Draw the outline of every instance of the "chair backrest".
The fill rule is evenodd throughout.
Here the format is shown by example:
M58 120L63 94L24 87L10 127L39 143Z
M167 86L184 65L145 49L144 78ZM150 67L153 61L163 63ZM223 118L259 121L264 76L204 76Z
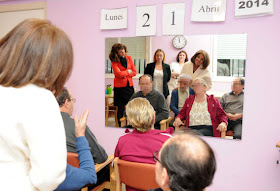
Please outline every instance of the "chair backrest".
M79 168L79 165L78 154L76 153L67 152L67 163L72 166Z
M120 183L123 183L128 186L131 187L141 190L145 190L154 189L159 187L155 179L155 165L153 164L142 163L132 162L122 160L117 157L114 160L114 166L116 174L116 177L117 191L121 190Z

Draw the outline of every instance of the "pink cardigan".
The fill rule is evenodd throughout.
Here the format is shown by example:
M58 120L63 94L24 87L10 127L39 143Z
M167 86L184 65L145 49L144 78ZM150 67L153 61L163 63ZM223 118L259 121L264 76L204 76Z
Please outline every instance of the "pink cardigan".
M146 132L143 133L136 130L134 130L131 132L128 131L126 134L120 137L117 146L116 145L114 156L127 161L145 163L155 164L155 161L153 159L153 153L160 150L164 142L171 137L172 137L173 129L174 128L170 127L164 131L158 130L150 130Z
M221 122L223 122L227 123L228 121L226 114L222 108L219 101L212 95L207 95L208 110L210 114L211 119L213 128L213 136L216 137L220 137L221 135L220 131L216 129ZM194 95L190 95L186 100L183 107L179 113L176 117L177 118L179 117L183 122L186 118L186 124L185 124L188 129L189 125L189 114L193 104L195 97Z

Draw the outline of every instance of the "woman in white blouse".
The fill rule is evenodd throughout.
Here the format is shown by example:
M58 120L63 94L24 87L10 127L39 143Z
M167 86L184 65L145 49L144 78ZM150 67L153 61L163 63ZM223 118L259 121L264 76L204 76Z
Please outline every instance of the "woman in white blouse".
M187 53L183 50L177 54L176 59L177 62L173 62L170 64L171 74L171 78L168 84L170 94L175 88L179 87L178 86L178 77L181 73L183 66L188 60L188 58Z
M206 94L207 84L204 80L200 78L201 79L195 79L192 84L192 87L196 95L192 95L187 98L183 107L179 113L176 117L173 124L175 127L178 126L184 125L189 128L203 135L208 136L220 137L222 131L226 131L227 125L228 120L226 114L222 108L219 101L212 95L210 96Z
M144 71L144 74L148 74L152 76L153 78L153 89L154 89L162 93L165 97L166 99L169 94L168 84L167 84L170 80L171 74L170 67L169 65L164 63L165 61L165 54L163 50L161 49L157 49L154 55L154 62L147 65Z
M1 178L0 190L10 190L16 187L25 191L41 190L46 191L55 190L60 183L65 179L66 173L67 156L65 131L58 104L55 98L61 91L72 70L73 60L73 52L71 42L65 33L60 29L56 27L46 20L34 19L27 19L18 25L4 37L0 41L0 114L1 118L0 123L0 180Z
M199 78L203 79L206 83L207 84L207 88L206 91L208 91L212 86L212 81L210 73L208 69L206 68L209 66L210 62L209 56L207 52L203 50L198 50L191 59L191 61L185 64L182 69L181 73L186 73L190 75L192 79L196 79ZM194 94L193 90L189 93Z

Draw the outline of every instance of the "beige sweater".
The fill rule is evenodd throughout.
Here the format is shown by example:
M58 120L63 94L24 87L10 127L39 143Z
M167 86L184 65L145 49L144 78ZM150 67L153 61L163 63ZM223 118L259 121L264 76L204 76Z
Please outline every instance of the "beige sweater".
M193 63L191 61L185 64L184 65L182 69L181 74L186 73L190 75L193 80L198 79L196 78L201 78L205 80L207 84L207 91L211 89L212 85L212 81L210 73L208 69L206 69L208 68L204 69L203 70L201 65L193 74Z
M39 87L34 85L27 85L20 88L9 88L0 86L0 114L1 118L0 123L0 190L17 190L32 191L36 190L47 191L53 190L65 179L67 159L66 140L64 126L57 101L51 91Z

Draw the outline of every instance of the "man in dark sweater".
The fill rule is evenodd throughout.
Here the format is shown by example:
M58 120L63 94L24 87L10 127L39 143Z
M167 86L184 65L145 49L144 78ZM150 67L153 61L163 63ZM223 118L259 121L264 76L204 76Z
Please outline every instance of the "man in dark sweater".
M155 125L154 126L155 129L159 129L161 127L160 126L159 122L164 119L167 119L169 116L169 111L167 103L163 94L153 89L153 81L151 76L147 74L145 74L139 78L140 91L133 94L131 98L129 99L131 100L138 97L146 98L150 103L153 107L156 113Z
M73 98L71 92L70 92L65 88L64 88L59 96L57 96L57 100L60 107L60 109L65 128L66 136L67 152L70 152L77 153L76 148L75 123L74 120L75 119L71 118L73 111L74 106L72 105L75 103L76 99ZM102 163L106 161L108 157L105 150L104 149L98 142L96 138L87 125L86 127L85 136L88 142L91 149L91 153L93 157L94 162L97 163ZM98 185L104 181L109 179L109 166L107 166L97 173L98 180L96 184L97 185Z

